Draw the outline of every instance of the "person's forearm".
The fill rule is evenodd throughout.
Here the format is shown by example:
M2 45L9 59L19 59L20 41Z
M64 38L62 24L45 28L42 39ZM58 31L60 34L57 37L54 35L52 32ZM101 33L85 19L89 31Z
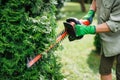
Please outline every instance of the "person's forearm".
M96 11L96 0L93 0L91 6L90 5L90 10L92 10Z
M106 23L102 23L104 24L100 24L96 26L96 33L109 32L111 31L109 27Z
M109 27L106 23L102 23L104 24L100 24L96 26L96 33L109 32L111 31ZM91 5L90 10L92 10L96 11L96 0L93 0Z

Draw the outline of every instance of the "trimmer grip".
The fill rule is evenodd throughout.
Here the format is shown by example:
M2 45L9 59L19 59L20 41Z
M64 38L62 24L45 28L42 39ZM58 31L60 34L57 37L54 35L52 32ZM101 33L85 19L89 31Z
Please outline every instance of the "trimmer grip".
M82 38L83 36L76 37L74 28L70 23L66 22L62 23L64 24L65 29L69 35L68 36L69 41L77 40Z
M73 27L70 23L66 22L63 22L65 28L65 32L66 30L68 34L72 36L75 36L75 32Z

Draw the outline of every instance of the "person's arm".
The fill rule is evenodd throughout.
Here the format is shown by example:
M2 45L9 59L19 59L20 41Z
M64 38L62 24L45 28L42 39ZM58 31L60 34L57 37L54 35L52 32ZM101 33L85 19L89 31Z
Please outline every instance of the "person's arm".
M93 20L94 14L95 16L96 8L96 0L93 0L91 4L90 8L87 14L84 16L83 17L81 20L81 21L84 20L82 21L87 20L89 21L89 24L91 24Z
M96 33L109 32L111 31L109 27L106 23L102 23L104 24L100 24L96 26Z
M91 6L90 5L90 10L92 10L96 12L96 0L93 0Z
M110 30L110 29L106 23L102 23L104 24L97 25L96 28L96 33L107 32L111 31ZM96 12L96 0L93 0L91 6L90 5L90 10L92 10Z
M111 31L107 24L105 23L101 24L100 24L96 26L95 27L95 31L96 33L109 32ZM75 26L75 23L73 22L69 23L73 26ZM88 27L90 26L85 26Z
M76 37L83 36L86 34L92 34L99 33L110 32L111 31L109 27L106 23L100 24L96 26L92 25L89 25L89 26L77 24L77 25L73 22L71 23L70 24L74 27L70 29L73 29L74 32Z

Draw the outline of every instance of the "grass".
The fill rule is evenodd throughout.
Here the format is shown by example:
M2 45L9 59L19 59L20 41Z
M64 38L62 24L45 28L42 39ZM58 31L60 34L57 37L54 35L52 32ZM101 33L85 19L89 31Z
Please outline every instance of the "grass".
M100 56L94 52L94 48L95 50L93 43L94 39L94 35L85 35L82 39L73 41L71 42L69 42L68 38L67 38L61 42L61 46L62 45L60 50L56 51L60 57L61 58L61 62L63 66L61 70L62 73L66 76L64 80L100 80L99 78L99 74L98 69L99 71L99 66ZM81 12L80 7L81 6L77 3L74 3L69 2L65 3L65 5L61 10L62 15L63 13L62 17L63 15L62 19L58 20L58 23L57 23L59 26L56 31L59 32L63 29L64 29L63 25L63 21L64 22L66 18L71 17L75 17L80 19L81 18L86 14L85 12ZM88 11L90 5L86 4L88 5L86 5ZM95 20L93 24L96 24L96 20Z

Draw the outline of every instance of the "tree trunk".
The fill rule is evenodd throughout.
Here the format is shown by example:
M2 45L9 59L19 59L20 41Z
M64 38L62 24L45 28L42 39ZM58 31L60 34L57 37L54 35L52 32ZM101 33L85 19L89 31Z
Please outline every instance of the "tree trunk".
M81 6L81 10L84 12L86 12L86 8L84 2L84 0L79 0L80 6Z

